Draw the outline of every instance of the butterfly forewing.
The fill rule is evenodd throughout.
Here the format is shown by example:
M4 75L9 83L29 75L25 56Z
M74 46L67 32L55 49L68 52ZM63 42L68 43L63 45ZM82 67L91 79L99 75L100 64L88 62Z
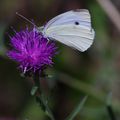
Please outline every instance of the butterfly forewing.
M94 36L94 31L91 26L91 18L88 10L79 10L79 9L75 11L69 11L60 15L57 16L51 20L47 23L43 30L43 34L47 37L53 39L62 43L69 46L79 50L79 51L83 51L82 52L86 50L90 47L93 42Z

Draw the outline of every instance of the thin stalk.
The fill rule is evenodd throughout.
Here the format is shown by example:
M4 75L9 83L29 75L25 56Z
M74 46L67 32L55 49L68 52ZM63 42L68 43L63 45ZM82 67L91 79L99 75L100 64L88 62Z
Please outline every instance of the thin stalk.
M107 97L107 103L106 107L110 118L112 120L117 120L112 107L112 93L110 92Z
M117 120L113 110L112 108L113 107L108 105L107 108L107 110L111 120Z
M36 96L36 100L40 105L42 109L48 116L51 120L55 120L53 115L47 103L47 100L45 98L40 86L40 76L39 72L36 72L33 77L34 79L35 86L38 88L35 95Z

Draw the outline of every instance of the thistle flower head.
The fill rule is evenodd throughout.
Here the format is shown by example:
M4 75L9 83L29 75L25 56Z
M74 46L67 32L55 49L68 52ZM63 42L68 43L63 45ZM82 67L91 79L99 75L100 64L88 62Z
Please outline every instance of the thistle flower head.
M37 70L41 70L45 68L43 67L50 66L54 63L53 62L52 60L56 52L57 48L54 42L48 41L48 39L44 37L40 32L39 34L35 28L31 29L33 30L26 29L19 32L16 32L15 36L11 37L11 42L12 50L9 50L8 52L8 56L15 61L19 63L20 67L24 73L25 72L31 70L35 72Z

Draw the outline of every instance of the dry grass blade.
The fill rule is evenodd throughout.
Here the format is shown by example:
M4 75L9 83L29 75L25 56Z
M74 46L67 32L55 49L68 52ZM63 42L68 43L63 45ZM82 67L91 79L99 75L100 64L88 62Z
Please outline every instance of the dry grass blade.
M119 31L120 33L120 13L119 12L113 3L109 0L97 0L97 1L101 6L107 14L108 16L114 24Z

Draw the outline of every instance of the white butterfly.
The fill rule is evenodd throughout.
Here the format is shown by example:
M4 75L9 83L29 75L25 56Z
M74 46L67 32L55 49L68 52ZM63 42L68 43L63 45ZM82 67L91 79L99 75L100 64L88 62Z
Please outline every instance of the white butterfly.
M59 41L60 42L66 45L76 49L82 52L83 52L89 48L92 44L95 36L95 33L91 26L91 19L89 11L85 9L79 9L75 10L72 10L59 15L50 20L45 26L44 28L42 27L39 28L40 32L42 32L44 36L51 40Z

